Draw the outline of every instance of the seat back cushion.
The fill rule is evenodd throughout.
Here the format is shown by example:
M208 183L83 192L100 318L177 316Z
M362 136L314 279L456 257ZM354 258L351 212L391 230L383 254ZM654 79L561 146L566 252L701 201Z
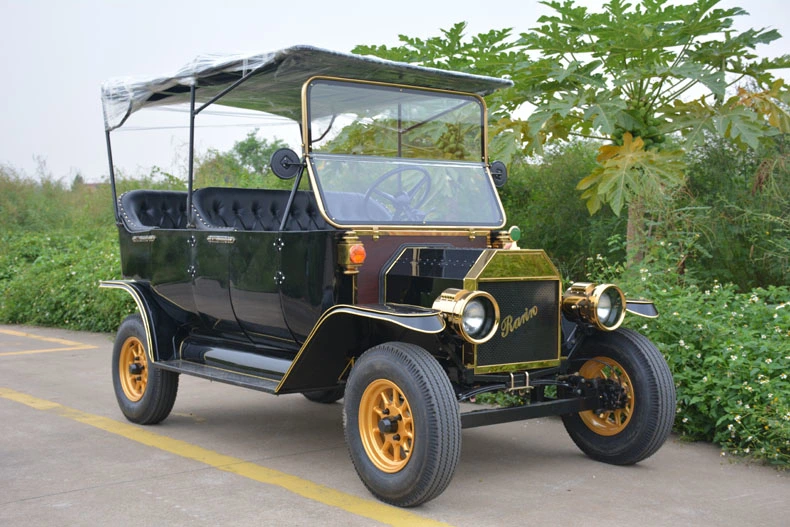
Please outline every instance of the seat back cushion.
M260 231L279 231L283 213L287 205L290 191L282 190L274 190L209 187L195 191L193 201L197 216L197 228L222 229ZM299 191L295 196L285 230L322 230L330 228L319 212L312 192Z
M135 231L148 230L152 228L173 229L181 229L186 227L188 218L186 212L186 192L174 191L133 190L125 193L119 198L119 209L122 220L130 230Z

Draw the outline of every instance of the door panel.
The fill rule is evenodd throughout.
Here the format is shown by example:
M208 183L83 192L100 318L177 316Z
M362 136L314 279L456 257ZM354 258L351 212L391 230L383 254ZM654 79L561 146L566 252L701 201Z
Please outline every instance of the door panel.
M279 293L280 246L278 233L262 231L235 232L236 241L233 245L230 267L230 295L237 320L252 341L260 344L286 346L293 345L293 337L288 329L283 316Z
M217 232L196 230L194 234L195 238L194 281L193 292L195 304L203 323L211 327L213 332L219 331L227 336L237 338L246 338L237 321L231 305L229 278L230 255L236 241L235 235L239 233L225 231Z
M184 229L174 230L163 230L155 231L155 240L153 241L151 283L156 292L185 311L192 313L198 313L194 301L191 269L194 250L194 244L193 231Z
M280 269L282 280L280 287L283 313L289 328L298 342L302 343L312 330L322 313L336 303L339 286L336 279L337 267L337 243L338 231L307 231L303 232L282 232L282 264Z

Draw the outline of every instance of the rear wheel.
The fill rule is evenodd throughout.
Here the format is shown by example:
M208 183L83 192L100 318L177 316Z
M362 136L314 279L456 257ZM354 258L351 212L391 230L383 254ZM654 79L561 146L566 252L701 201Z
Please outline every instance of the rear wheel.
M643 335L628 329L621 329L610 333L600 333L589 338L575 358L583 361L578 373L587 379L598 378L613 381L622 388L624 397L622 407L599 412L589 411L563 416L563 422L570 436L579 448L592 458L612 464L627 465L636 463L654 454L663 444L671 431L674 420L676 402L674 385L670 370L658 349Z
M141 424L154 424L162 421L170 414L176 398L178 385L178 374L150 366L147 337L140 314L134 314L125 319L118 330L113 351L112 368L114 391L120 408L126 418L133 422Z
M461 437L460 415L454 392L447 376L437 361L423 348L410 344L391 342L371 348L357 361L348 379L344 402L344 428L346 440L356 471L367 488L382 501L404 507L415 506L435 498L448 486L460 457Z

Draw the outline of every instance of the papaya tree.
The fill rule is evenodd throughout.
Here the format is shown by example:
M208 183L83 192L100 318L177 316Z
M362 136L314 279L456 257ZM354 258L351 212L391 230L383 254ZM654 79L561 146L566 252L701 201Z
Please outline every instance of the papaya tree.
M754 50L781 37L774 29L734 30L733 19L749 14L741 8L718 8L719 0L700 0L678 5L665 0L646 0L630 3L620 0L610 0L597 12L567 0L541 2L553 12L538 19L538 26L514 38L509 30L484 33L467 42L462 38L463 24L444 32L445 38L422 40L401 36L402 46L394 48L359 46L353 51L440 67L452 67L478 73L510 76L516 85L493 100L492 135L499 134L493 146L515 143L527 153L540 152L546 143L580 137L601 139L597 169L582 176L578 186L591 214L607 204L618 215L627 207L629 216L629 240L631 249L639 249L646 201L684 183L684 152L702 144L707 134L733 139L744 147L756 147L761 140L774 134L790 132L790 93L782 80L773 76L773 70L790 67L790 56L760 60Z

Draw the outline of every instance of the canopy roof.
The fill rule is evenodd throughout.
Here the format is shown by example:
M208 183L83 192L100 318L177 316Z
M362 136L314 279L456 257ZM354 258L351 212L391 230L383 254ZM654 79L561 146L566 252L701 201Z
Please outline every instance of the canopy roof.
M197 57L174 74L156 77L111 79L102 85L102 101L106 131L120 127L132 113L146 107L187 103L190 99L190 88L194 83L197 104L206 103L248 73L249 78L224 96L218 104L261 111L298 120L301 116L301 88L305 81L314 76L320 75L448 90L486 95L513 84L510 80L435 69L369 57L336 52L308 46L296 46L269 53L225 55L203 55Z

